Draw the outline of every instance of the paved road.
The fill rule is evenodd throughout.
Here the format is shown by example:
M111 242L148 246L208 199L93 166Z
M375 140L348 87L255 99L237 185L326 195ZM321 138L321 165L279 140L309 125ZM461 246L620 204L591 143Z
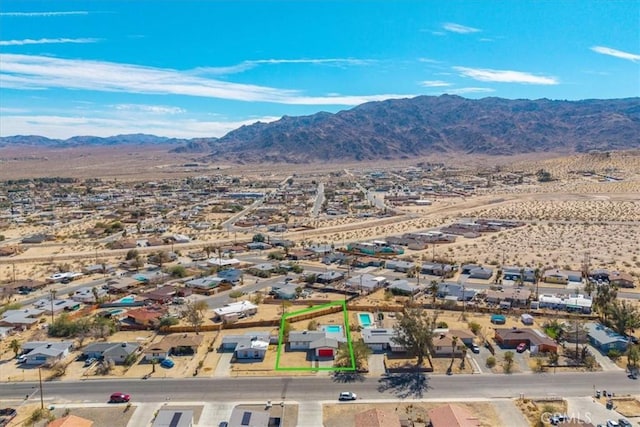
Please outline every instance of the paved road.
M305 402L334 399L338 392L345 389L357 393L361 399L395 399L470 398L491 399L517 397L521 395L537 397L555 395L567 397L582 397L592 395L594 388L614 391L618 395L637 393L640 389L640 383L627 378L624 372L595 372L597 373L517 374L500 376L492 375L427 375L411 374L376 377L360 377L349 381L337 380L328 374L320 374L316 377L204 378L182 379L151 379L144 381L134 379L69 381L44 383L44 394L46 398L61 402L104 402L108 395L116 390L133 394L136 401L155 402L170 399L174 401L217 401L221 402L277 400L285 398ZM21 383L0 383L0 399L22 399L27 395L38 398L37 383Z

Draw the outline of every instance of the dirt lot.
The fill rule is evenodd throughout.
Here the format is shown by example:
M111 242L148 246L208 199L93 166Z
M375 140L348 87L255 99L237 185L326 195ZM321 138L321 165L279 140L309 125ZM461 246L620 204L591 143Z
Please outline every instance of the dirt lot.
M374 403L369 404L355 403L341 403L337 404L327 404L323 405L323 421L324 427L341 427L355 424L355 414L371 409L375 408L398 414L401 419L410 419L416 422L421 422L426 423L428 419L427 413L429 410L442 405L441 403ZM469 410L478 417L482 426L491 427L500 425L500 418L494 407L489 403L461 403L451 402Z
M567 402L563 400L538 400L520 399L516 401L516 406L520 409L532 426L542 419L541 415L546 412L553 414L560 413L558 414L563 414L567 413ZM549 425L548 423L543 425Z
M79 408L69 408L68 410L63 407L55 407L50 412L51 416L55 418L60 418L68 414L72 414L81 417L94 421L93 427L126 427L131 417L136 409L135 404L130 407L122 406ZM34 404L25 405L18 409L18 415L9 425L9 427L16 427L26 425L32 425L36 427L44 427L50 420L41 420L33 424L28 423L31 414L40 407L40 403Z
M612 399L614 402L614 406L615 410L623 415L623 416L632 418L633 417L640 417L640 402L637 398L629 397L615 397ZM600 400L603 405L607 404L606 403L606 399L602 398Z

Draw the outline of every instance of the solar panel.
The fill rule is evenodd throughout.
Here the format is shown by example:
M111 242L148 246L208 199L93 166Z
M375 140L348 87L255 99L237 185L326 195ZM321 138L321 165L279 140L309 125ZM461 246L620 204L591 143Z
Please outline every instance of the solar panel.
M169 425L169 427L178 427L180 421L181 415L182 417L182 412L175 412L173 415Z
M243 415L241 423L242 426L249 426L250 424L251 414L252 416L251 412L244 412Z

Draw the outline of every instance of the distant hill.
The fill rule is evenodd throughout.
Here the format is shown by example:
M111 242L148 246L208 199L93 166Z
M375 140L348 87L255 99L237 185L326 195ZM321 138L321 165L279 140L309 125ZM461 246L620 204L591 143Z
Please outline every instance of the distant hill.
M273 123L257 123L232 131L212 144L212 157L231 157L249 162L258 160L299 162L318 160L362 160L393 159L441 153L454 153L504 155L538 152L578 152L640 148L640 98L606 100L554 101L546 99L534 100L511 100L496 98L472 100L456 96L445 95L437 97L421 96L415 98L366 103L349 110L332 114L324 112L302 117L285 117Z
M10 144L42 145L56 147L69 147L87 145L143 144L171 144L177 146L170 151L180 153L201 153L205 159L216 160L223 159L247 163L258 162L297 162L397 159L442 153L505 155L539 152L556 152L563 153L640 148L640 98L571 101L535 100L511 100L496 98L472 100L450 95L435 97L425 96L368 103L334 114L323 112L307 116L293 117L284 116L279 121L243 126L219 138L175 139L140 134L109 137L74 137L63 141L36 136L17 136L0 138L0 147Z
M86 146L90 145L97 146L130 145L163 144L172 144L176 145L183 144L189 144L197 140L180 139L170 138L144 134L130 134L126 135L119 135L108 137L84 136L76 136L65 140L59 139L52 139L40 136L24 135L5 137L0 137L0 147L14 145L58 147L62 148L69 147ZM211 142L216 140L216 138L208 138L207 141Z

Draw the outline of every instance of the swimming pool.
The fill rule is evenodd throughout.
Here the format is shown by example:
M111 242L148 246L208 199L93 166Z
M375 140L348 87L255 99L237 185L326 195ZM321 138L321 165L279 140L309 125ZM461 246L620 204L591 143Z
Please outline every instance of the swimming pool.
M323 327L323 329L324 331L330 333L341 333L342 331L342 327L338 325L327 325Z
M359 322L362 327L368 327L372 325L373 323L372 315L369 313L359 313L358 316Z
M113 309L115 310L110 310L109 313L111 316L123 314L122 313L125 311L121 309Z
M130 295L131 296L127 296L122 298L117 302L128 304L134 303L135 301L135 297Z

